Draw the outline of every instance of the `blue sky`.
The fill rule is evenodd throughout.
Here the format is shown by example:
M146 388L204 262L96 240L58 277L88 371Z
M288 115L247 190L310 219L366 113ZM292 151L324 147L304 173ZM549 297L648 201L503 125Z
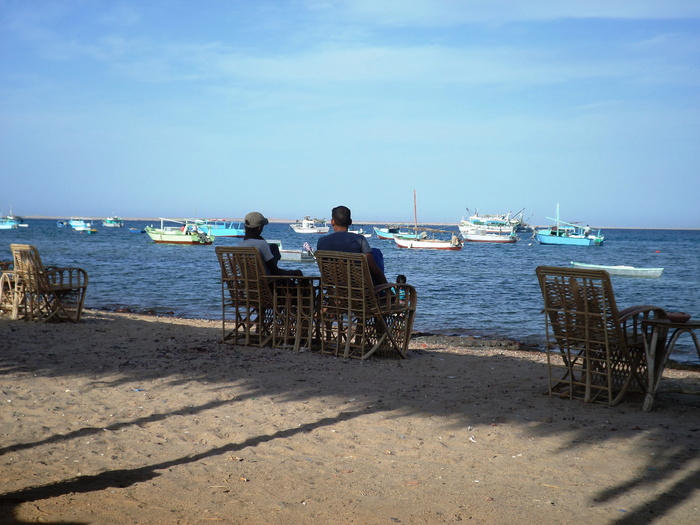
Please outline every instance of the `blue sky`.
M700 2L695 0L588 0L584 2L495 0L346 0L272 1L0 0L0 212L34 216L215 217L238 218L255 209L272 218L328 217L333 205L349 205L356 221L413 221L413 189L417 190L419 222L457 223L471 209L486 213L524 212L533 224L546 224L559 202L562 219L599 226L700 228Z

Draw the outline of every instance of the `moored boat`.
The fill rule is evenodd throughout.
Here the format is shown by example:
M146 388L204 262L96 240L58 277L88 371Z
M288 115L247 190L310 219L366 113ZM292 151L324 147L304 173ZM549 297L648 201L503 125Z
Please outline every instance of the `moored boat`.
M393 240L399 248L420 249L456 250L462 250L462 243L456 234L453 233L451 240L446 240L428 237L426 232L426 236L421 238L406 238L402 236L394 235Z
M365 232L363 228L361 228L357 230L348 230L349 233L354 233L360 235L361 235L367 238L371 238L372 234L371 232Z
M22 217L17 216L13 215L11 209L9 214L5 216L0 215L0 230L16 229L20 227L29 227L24 221Z
M310 216L305 216L302 220L298 220L290 224L290 226L296 233L321 234L328 233L330 228L325 219L320 220L310 218Z
M652 268L636 267L625 265L600 265L575 262L571 261L571 267L588 269L605 270L611 275L634 277L660 278L665 268Z
M244 237L245 233L245 229L241 222L231 222L211 220L198 220L192 221L197 225L199 229L203 231L210 237Z
M102 220L102 223L104 227L119 228L123 227L124 225L123 219L117 216L111 216Z
M509 228L496 232L476 227L471 229L464 229L460 228L461 234L465 241L472 242L505 243L513 243L518 242L519 238L513 229Z
M374 231L378 238L381 239L389 240L393 239L396 234L404 238L418 238L419 235L406 230L402 230L398 225L388 225L383 228L374 227Z
M80 233L85 233L90 234L97 233L97 228L93 227L92 222L83 218L73 217L68 221L68 225L74 230Z
M396 244L399 248L420 249L457 250L462 250L462 243L456 233L443 230L424 228L419 233L417 218L416 191L414 190L413 194L414 198L414 222L413 233L409 236L394 234L393 239ZM451 234L451 239L447 240L435 238L435 233Z
M303 249L296 250L284 249L280 240L268 240L269 244L277 245L280 253L281 260L287 261L304 262L315 262L315 258L312 247L308 243L304 243Z
M145 231L155 243L164 244L199 245L212 245L213 239L204 232L199 229L198 225L190 221L161 218L160 227L149 226L145 227ZM166 221L177 224L179 226L165 226Z
M522 221L522 210L512 217L510 213L503 215L481 215L476 211L467 218L462 218L458 227L462 236L465 241L476 242L513 243L519 240L515 230Z
M595 234L589 226L584 227L578 224L565 222L559 219L559 206L557 203L556 218L546 217L555 223L548 228L536 230L534 234L535 239L542 245L560 245L583 246L602 245L605 240L599 229Z

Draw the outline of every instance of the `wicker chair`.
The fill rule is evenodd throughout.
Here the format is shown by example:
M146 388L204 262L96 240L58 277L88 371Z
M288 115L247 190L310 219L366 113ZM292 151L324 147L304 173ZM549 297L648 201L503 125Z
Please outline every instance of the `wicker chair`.
M44 321L56 319L78 322L81 316L88 283L88 273L81 268L73 267L62 268L43 265L37 248L32 245L10 244L14 259L14 268L9 272L4 273L0 285L3 298L1 302L4 308L11 304L9 311L12 319L20 319Z
M374 287L372 281L366 257L362 254L318 250L315 254L321 275L320 319L321 331L321 352L361 359L366 359L375 353L382 354L398 354L402 359L406 357L415 315L416 303L416 289L410 285L393 283Z
M272 344L274 315L273 291L259 251L253 247L230 247L220 246L215 249L221 269L222 315L222 342L251 346L263 347Z
M221 270L222 304L222 341L245 346L268 346L279 347L290 346L297 350L303 345L310 348L315 338L315 312L317 287L313 284L314 278L306 277L272 276L267 274L260 252L254 247L222 247L215 248Z
M581 399L586 402L600 402L615 406L621 401L630 387L646 390L648 369L644 345L645 338L649 340L649 328L643 326L642 320L658 317L666 317L663 309L649 305L637 306L618 311L609 274L603 270L596 270L539 266L536 271L543 296L546 332L546 348L549 373L549 394ZM661 337L658 344L665 345L665 337Z

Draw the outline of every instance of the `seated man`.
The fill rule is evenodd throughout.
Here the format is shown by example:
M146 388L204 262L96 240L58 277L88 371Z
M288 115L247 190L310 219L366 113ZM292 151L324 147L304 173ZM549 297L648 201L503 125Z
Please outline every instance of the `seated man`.
M303 276L302 270L285 270L278 267L277 262L279 259L279 250L276 257L272 251L271 246L261 235L265 225L270 221L258 212L250 212L245 217L245 229L244 240L238 245L242 247L253 247L257 248L261 255L266 267L267 274L274 275Z
M365 237L362 235L351 233L348 230L352 222L350 209L344 206L338 206L332 209L331 224L335 233L330 234L319 239L317 245L318 250L336 251L354 253L363 253L367 259L370 271L375 285L384 284L388 283L382 269L379 265ZM378 255L381 255L378 249Z

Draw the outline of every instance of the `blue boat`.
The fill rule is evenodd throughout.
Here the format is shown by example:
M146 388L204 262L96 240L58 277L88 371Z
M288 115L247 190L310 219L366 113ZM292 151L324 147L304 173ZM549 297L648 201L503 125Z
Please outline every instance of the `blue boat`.
M556 218L547 217L547 219L555 221L555 224L546 229L536 230L534 236L537 242L544 245L595 246L603 245L604 239L599 229L595 234L588 225L584 227L577 224L565 222L559 219L559 205L557 204Z
M405 230L401 230L398 225L388 225L384 228L374 227L374 231L378 238L383 239L394 239L395 235L405 239L419 239L421 235L415 232L412 233Z
M243 226L239 221L238 223L222 221L214 221L197 219L192 221L197 225L198 229L210 237L244 237L245 231Z

